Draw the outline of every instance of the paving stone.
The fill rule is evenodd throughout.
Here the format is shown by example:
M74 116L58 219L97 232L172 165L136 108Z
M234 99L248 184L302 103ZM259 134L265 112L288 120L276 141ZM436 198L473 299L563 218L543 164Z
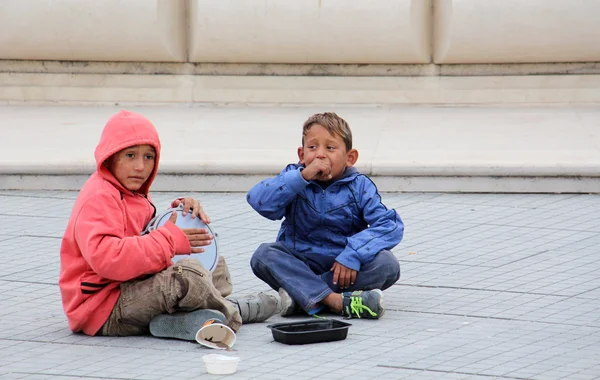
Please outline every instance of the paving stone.
M247 325L240 330L233 353L242 357L235 379L344 379L367 373L376 378L419 379L598 379L600 375L600 195L383 193L385 204L398 210L406 225L405 240L393 250L403 269L400 281L384 292L387 311L382 320L353 320L346 341L287 347L274 341L266 324L301 319L276 316L266 323ZM212 351L194 343L158 339L147 336L115 338L86 336L69 332L57 285L60 241L77 192L45 191L0 191L0 307L0 379L195 379L206 374L201 358ZM228 259L236 295L269 290L249 269L249 259L258 245L275 239L280 223L263 219L248 206L242 193L189 193L199 199L211 217L221 253ZM152 193L153 202L162 210L180 193Z

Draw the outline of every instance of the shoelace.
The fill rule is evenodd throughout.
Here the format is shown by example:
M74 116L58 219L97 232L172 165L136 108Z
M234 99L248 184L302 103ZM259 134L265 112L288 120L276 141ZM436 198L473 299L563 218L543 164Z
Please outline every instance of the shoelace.
M359 318L361 318L361 311L362 311L366 310L370 315L374 317L378 315L377 314L373 312L370 308L365 305L363 305L361 296L352 296L351 298L350 307L350 311L347 310L347 312L350 316L353 312Z

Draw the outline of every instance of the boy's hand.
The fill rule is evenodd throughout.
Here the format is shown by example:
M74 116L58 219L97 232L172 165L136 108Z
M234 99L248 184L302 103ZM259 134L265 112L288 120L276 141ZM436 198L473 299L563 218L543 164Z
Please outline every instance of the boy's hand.
M185 234L189 241L192 248L190 253L200 253L204 252L204 248L196 248L202 246L210 245L214 238L207 229L195 228L180 228L183 233ZM177 218L177 212L174 211L169 219L175 225Z
M210 219L201 206L199 201L190 197L186 197L188 198L178 199L173 202L173 206L176 207L180 204L183 203L182 215L186 216L188 212L191 208L192 214L192 218L198 217L206 224L210 224Z
M307 181L318 179L324 181L330 180L332 178L331 173L331 167L327 160L318 158L315 158L309 165L304 168L301 172L302 177Z
M357 271L347 267L343 265L338 262L335 262L332 267L330 271L334 272L333 273L333 284L339 284L340 289L345 289L349 287L355 283L357 274Z

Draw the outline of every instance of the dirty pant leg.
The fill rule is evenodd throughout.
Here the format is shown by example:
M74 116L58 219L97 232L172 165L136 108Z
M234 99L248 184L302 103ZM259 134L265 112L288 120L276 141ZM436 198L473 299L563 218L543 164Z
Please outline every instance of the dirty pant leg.
M222 297L226 297L232 293L232 282L230 273L226 262L224 257L220 256L216 267L212 274L212 280L215 287L220 293Z
M277 290L281 287L284 288L294 301L307 312L332 292L326 282L322 280L320 276L313 271L313 265L308 260L306 256L279 243L262 243L253 255L251 261L251 267L255 275L269 285L272 289Z
M211 309L219 311L224 314L227 320L227 325L235 331L238 331L241 326L242 320L238 308L229 301L224 298L219 290L214 286L211 272L204 268L199 261L192 259L184 259L177 262L173 267L182 276L185 285L182 298L177 305L178 309L184 311L191 311L199 309Z
M158 314L175 312L184 287L183 279L170 267L144 280L133 280L120 284L121 293L108 319L104 324L99 332L102 336L119 336L142 335L149 333L149 324L151 319Z
M144 280L124 282L120 285L121 294L108 319L100 330L100 335L109 336L121 336L149 334L149 322L154 316L164 313L173 313L177 311L191 311L199 309L212 309L220 311L226 316L228 325L237 332L241 324L241 318L237 309L228 301L223 298L218 290L213 286L211 274L198 261L191 259L183 259L163 271Z

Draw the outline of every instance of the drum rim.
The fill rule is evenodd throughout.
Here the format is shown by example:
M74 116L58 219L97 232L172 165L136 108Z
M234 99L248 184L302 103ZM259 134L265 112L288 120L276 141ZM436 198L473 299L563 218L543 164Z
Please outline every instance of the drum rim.
M146 234L158 228L166 223L172 212L174 211L178 213L178 217L182 214L183 208L181 204L177 207L168 209L157 215L150 221L144 232ZM219 260L220 255L219 250L219 246L216 235L210 226L202 221L201 219L197 219L203 226L199 228L206 228L213 237L213 241L208 247L214 245L215 254L213 255L214 259L211 268L207 268L211 273L215 270ZM180 257L178 261L186 256L191 257L194 255L201 255L205 252L201 253L195 253L174 255ZM199 248L207 247L208 246L199 246Z

